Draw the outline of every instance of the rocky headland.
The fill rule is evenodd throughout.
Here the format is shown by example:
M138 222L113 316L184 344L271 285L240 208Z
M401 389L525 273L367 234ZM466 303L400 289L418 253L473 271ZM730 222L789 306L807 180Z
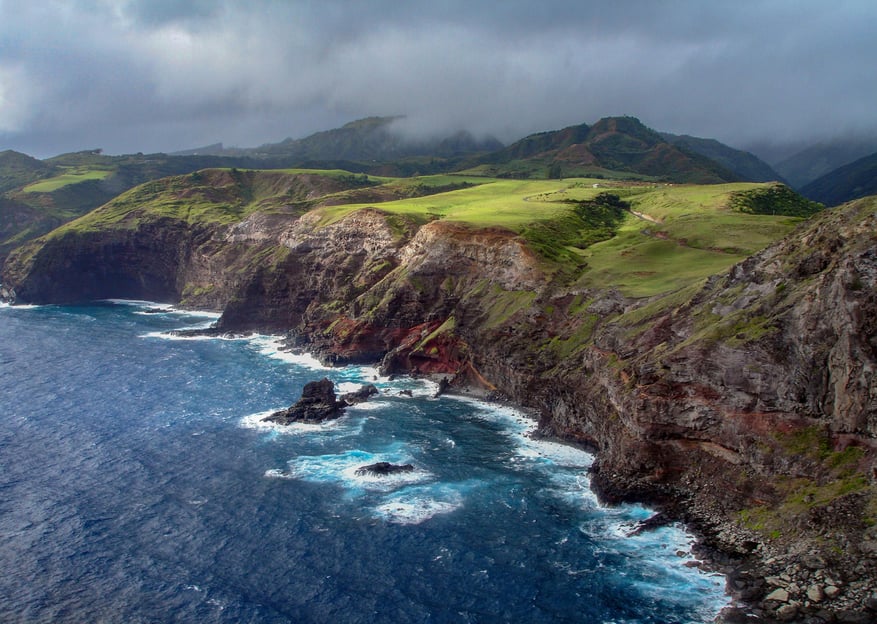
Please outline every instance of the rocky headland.
M447 375L451 387L474 386L538 412L540 432L587 446L598 455L591 481L604 500L642 500L696 529L711 563L729 575L729 591L745 602L746 621L864 622L877 620L877 380L877 198L867 198L816 215L781 240L727 270L667 294L635 298L559 269L515 231L442 220L420 221L368 207L329 221L314 212L254 212L232 221L197 222L173 217L122 216L110 226L62 230L10 254L1 280L23 302L60 302L112 297L154 299L222 310L218 332L285 331L291 347L309 350L330 365L379 362L383 373ZM333 411L341 402L321 386L302 400ZM744 612L728 611L726 621L743 621Z

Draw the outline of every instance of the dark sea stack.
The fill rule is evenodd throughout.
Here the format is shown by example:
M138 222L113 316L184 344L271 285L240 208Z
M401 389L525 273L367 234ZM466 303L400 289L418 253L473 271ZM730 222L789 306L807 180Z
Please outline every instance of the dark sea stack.
M347 404L336 399L333 382L326 377L321 380L309 382L305 385L300 399L293 405L287 409L276 412L262 420L287 425L297 422L302 423L317 423L340 417Z
M341 395L340 400L347 405L353 405L367 401L371 397L379 394L378 389L372 384L361 385L360 388L352 392Z
M358 476L389 476L397 474L409 473L414 471L414 466L411 464L394 464L387 462L379 462L358 468L354 473Z

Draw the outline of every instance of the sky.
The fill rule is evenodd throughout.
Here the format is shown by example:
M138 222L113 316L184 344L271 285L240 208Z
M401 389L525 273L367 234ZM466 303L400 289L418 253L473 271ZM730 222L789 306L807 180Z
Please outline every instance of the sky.
M407 115L402 128L416 135L438 135L464 130L509 142L534 132L557 129L613 115L634 115L656 130L714 138L738 148L756 144L804 144L846 136L877 136L877 0L540 0L465 0L0 0L0 149L14 149L42 158L70 151L99 148L110 154L183 150L218 142L242 148L304 136L368 116Z

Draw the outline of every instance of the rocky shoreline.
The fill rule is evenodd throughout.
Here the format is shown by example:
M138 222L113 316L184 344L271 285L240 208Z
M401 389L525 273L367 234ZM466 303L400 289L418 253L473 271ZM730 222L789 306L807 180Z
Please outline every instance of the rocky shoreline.
M784 548L773 546L726 520L723 516L692 504L683 493L670 493L663 489L616 487L611 480L603 477L598 459L588 474L592 489L603 504L644 503L655 509L655 514L635 528L633 534L650 531L669 524L680 523L696 537L692 550L701 569L721 574L726 578L726 592L733 602L722 610L715 620L715 624L771 624L775 622L800 622L808 624L867 624L877 621L877 590L870 579L877 577L877 569L841 555L829 561L816 551L791 552ZM365 400L378 392L369 384L336 400L332 382L326 378L306 384L299 401L288 409L268 416L264 420L285 424L292 422L314 422L339 417L350 400ZM414 375L434 382L441 389L436 395L449 394L510 406L527 414L530 410L493 390L459 377L453 379L441 374ZM357 475L384 476L412 471L414 466L380 463L359 467ZM554 433L537 428L532 435L582 448L581 442L557 437ZM583 450L594 452L592 447L585 446Z
M702 569L721 574L726 577L726 592L733 602L715 618L714 624L770 624L782 622L810 624L865 624L877 622L877 563L870 552L860 561L854 552L837 552L827 557L822 549L803 548L779 540L775 543L733 521L721 510L693 496L682 487L668 487L639 479L627 479L624 475L604 473L601 467L600 449L586 440L557 432L556 426L534 412L533 406L516 400L464 371L454 375L400 370L395 373L431 380L440 389L435 395L448 394L515 407L541 422L532 435L571 445L595 454L597 458L589 473L592 488L602 504L641 503L655 509L655 515L636 529L643 532L678 521L695 536L694 552ZM302 345L309 342L299 335L293 340L288 340L286 346L290 351L302 353ZM314 355L326 365L344 364L323 356L317 351Z
M379 364L383 374L429 375L449 379L446 390L480 398L502 398L537 413L540 434L584 445L598 457L592 481L605 500L639 500L691 526L718 568L728 570L729 588L761 622L876 622L873 595L877 585L877 375L877 198L868 198L817 215L787 237L722 272L677 291L636 299L540 257L524 239L507 229L470 227L440 219L419 224L371 207L324 225L314 213L268 221L257 215L234 225L197 228L175 219L134 220L130 226L52 237L39 247L10 256L3 268L3 283L29 304L116 297L176 301L184 306L223 309L215 333L289 332L289 346L314 353L324 364Z

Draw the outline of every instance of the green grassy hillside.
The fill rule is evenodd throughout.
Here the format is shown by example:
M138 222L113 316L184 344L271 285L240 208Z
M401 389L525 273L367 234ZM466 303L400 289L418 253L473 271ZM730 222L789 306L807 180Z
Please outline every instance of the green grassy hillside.
M551 272L566 281L575 281L585 288L616 288L625 295L644 297L677 290L725 269L780 238L801 220L801 216L754 214L740 210L741 198L770 196L776 187L766 184L678 185L576 178L563 180L516 180L457 175L443 175L408 178L377 177L337 170L258 170L214 169L161 179L135 187L100 208L59 228L48 237L64 236L67 232L134 228L143 222L171 218L191 224L232 224L255 212L297 216L312 210L324 227L355 211L374 207L414 225L440 220L475 228L502 228L520 235ZM49 179L40 184L55 184L58 179Z
M544 259L563 264L564 273L577 276L583 286L606 288L613 287L630 296L648 296L678 289L729 267L785 235L802 220L801 216L750 214L737 209L741 193L764 193L775 185L752 183L713 185L673 185L588 179L548 180L482 179L478 186L418 198L381 202L380 209L420 223L437 219L462 223L474 227L496 227L509 229L523 236ZM627 205L617 222L588 218L596 209L588 204L604 194L615 195ZM343 216L371 204L352 203L317 208L324 224L335 222Z

